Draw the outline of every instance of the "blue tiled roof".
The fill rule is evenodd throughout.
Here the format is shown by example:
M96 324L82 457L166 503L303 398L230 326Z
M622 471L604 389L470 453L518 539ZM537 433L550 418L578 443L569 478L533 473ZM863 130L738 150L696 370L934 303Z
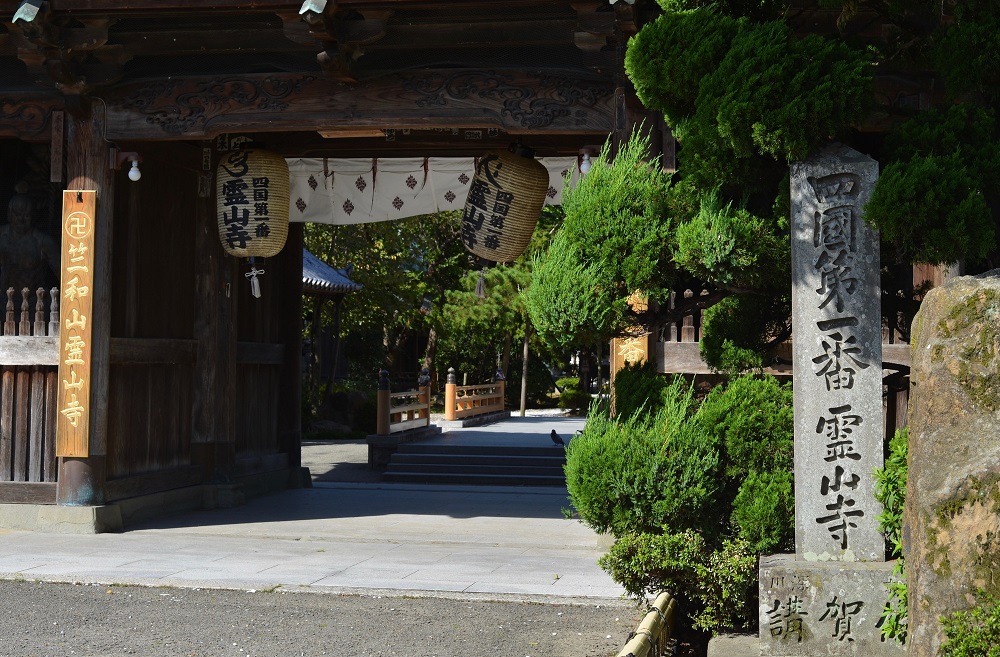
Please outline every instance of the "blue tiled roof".
M363 286L351 280L344 271L335 269L323 262L307 249L303 249L303 292L307 294L339 294L359 291Z

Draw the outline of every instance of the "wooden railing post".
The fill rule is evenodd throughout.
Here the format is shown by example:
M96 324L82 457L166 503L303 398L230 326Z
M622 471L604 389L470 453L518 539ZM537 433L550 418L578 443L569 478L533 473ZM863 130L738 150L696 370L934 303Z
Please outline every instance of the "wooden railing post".
M379 373L377 400L377 435L390 435L390 416L391 410L390 389L389 372L383 368Z
M418 402L422 404L424 408L417 412L417 417L421 419L429 419L430 415L430 406L431 402L430 391L431 376L427 367L422 368L417 382L418 388Z
M456 419L457 386L454 368L449 368L445 390L445 420L452 421Z

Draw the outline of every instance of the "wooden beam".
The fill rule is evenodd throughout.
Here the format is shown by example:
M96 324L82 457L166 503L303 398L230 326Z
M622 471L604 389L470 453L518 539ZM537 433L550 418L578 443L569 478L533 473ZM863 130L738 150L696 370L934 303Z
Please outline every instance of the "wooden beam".
M48 94L28 91L20 92L6 88L0 96L0 138L13 138L27 141L48 142L51 138L51 124L53 111L62 110L64 106L63 97L54 93Z
M110 356L112 364L173 364L193 362L197 343L195 340L179 339L144 339L112 338L110 346Z
M21 366L40 365L51 366L58 365L58 358L59 354L57 337L38 337L0 336L0 364L7 366Z
M0 482L0 504L41 504L52 505L56 504L56 492L57 484L51 483Z
M184 139L213 136L228 132L279 132L293 130L333 130L340 127L369 128L391 125L400 128L498 127L512 133L609 133L613 128L613 90L603 79L581 79L578 71L537 74L525 71L462 70L442 69L404 72L353 85L304 74L243 76L227 78L176 79L124 85L109 99L108 139Z
M257 2L250 0L49 0L51 10L57 12L80 12L93 11L150 13L148 12L232 9L252 11L281 11L296 10L302 5L301 1L271 2ZM530 7L540 5L537 0L338 0L337 8L350 8L360 11L390 7L450 8L460 7L472 10L486 6ZM0 11L12 16L20 4L19 0L6 0L0 3Z

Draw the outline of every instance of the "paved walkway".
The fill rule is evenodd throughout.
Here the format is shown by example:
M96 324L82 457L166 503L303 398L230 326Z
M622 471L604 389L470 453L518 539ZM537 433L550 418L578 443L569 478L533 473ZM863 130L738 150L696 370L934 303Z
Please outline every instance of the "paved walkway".
M592 530L562 514L569 501L565 489L386 484L351 479L363 452L358 444L306 445L303 456L316 481L311 489L292 490L253 500L238 508L188 513L133 527L119 534L69 535L0 530L0 577L47 581L115 583L208 588L283 589L329 591L388 590L485 597L538 596L565 598L620 598L624 590L595 564L606 549ZM554 428L566 439L584 424L581 418L531 417L473 429L451 429L438 439L444 441L549 444L548 433Z

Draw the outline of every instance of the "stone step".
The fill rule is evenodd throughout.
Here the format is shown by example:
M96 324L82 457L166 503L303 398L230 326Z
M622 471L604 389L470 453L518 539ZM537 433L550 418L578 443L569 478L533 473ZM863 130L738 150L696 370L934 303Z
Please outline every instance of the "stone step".
M392 455L382 476L383 481L391 482L528 486L561 486L565 484L563 469L565 453L563 448L540 446L457 445L418 443L400 444L397 452Z
M392 458L391 462L395 464L420 464L475 465L503 467L504 466L540 466L561 468L565 461L564 455L499 455L483 453L477 454L437 454L411 453L400 450Z
M525 455L534 456L553 456L564 457L565 451L564 447L550 446L490 445L455 445L443 443L414 443L401 444L397 453L420 454L480 454L521 456Z
M552 466L521 465L513 466L508 466L492 464L461 464L439 463L405 463L391 462L387 472L398 473L430 473L453 474L471 474L516 476L527 475L533 476L564 477L562 465Z
M565 486L565 481L563 477L523 475L479 474L414 473L387 471L382 475L383 481L399 483L442 484L469 485L526 486Z

